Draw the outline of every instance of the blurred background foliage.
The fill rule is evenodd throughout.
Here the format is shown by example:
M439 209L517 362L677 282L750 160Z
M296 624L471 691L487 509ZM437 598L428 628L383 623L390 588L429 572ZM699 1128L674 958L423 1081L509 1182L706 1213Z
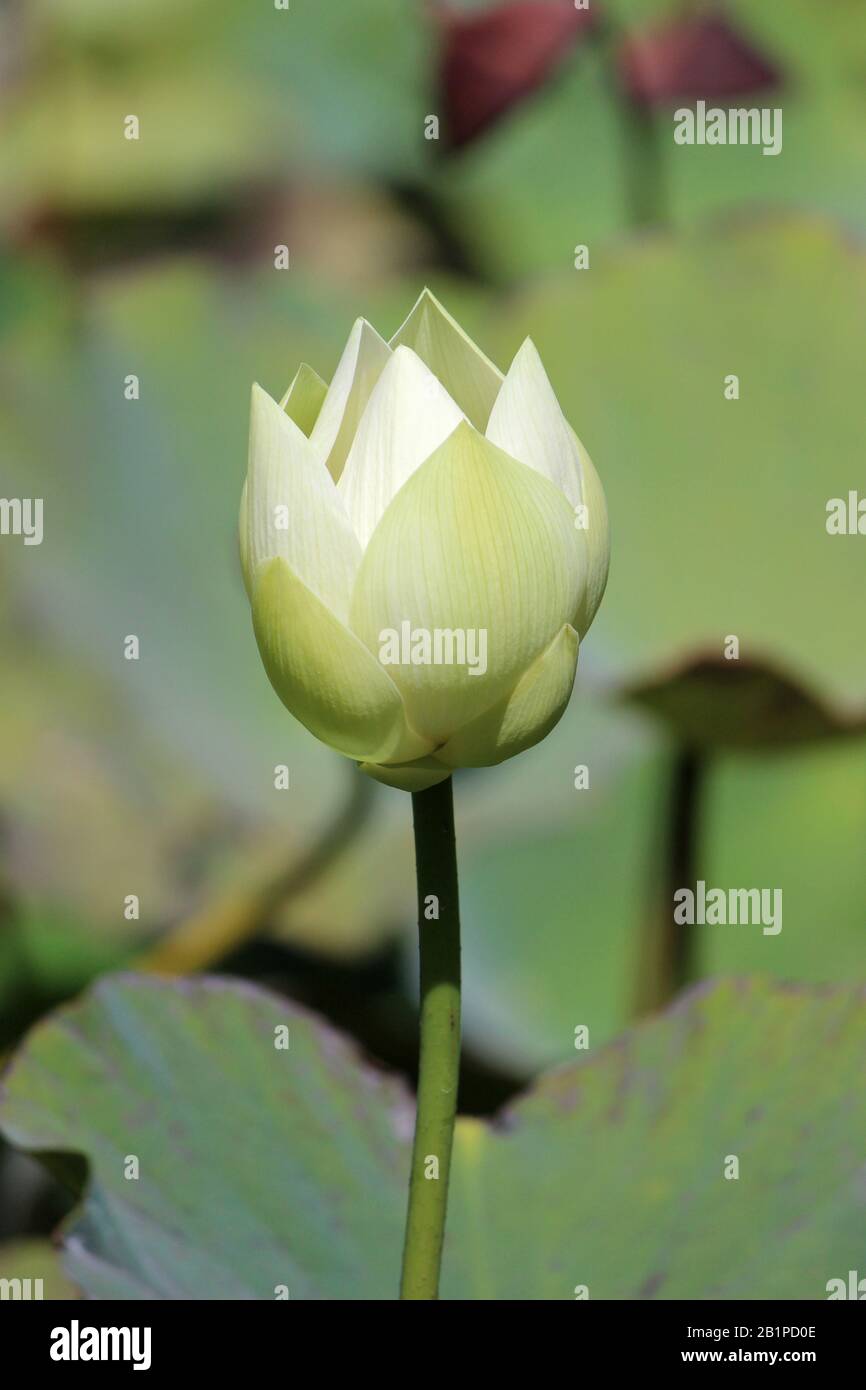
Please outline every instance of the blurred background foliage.
M690 867L710 884L782 888L784 929L702 928L688 973L746 972L814 982L863 980L866 889L866 572L858 538L827 536L824 506L862 478L862 339L866 305L866 20L860 0L701 3L594 0L588 21L565 0L439 6L395 0L292 1L288 12L229 0L9 0L0 9L0 492L46 499L43 545L0 544L3 710L0 726L0 1043L8 1049L35 1018L117 964L209 966L265 982L318 1009L380 1059L410 1075L414 1064L414 903L408 797L362 780L294 723L273 695L256 656L234 545L252 380L280 395L302 359L329 377L353 318L362 313L388 336L427 282L502 368L531 333L566 410L602 474L614 526L610 590L584 651L571 708L545 744L500 769L457 777L465 946L465 1110L486 1115L541 1067L573 1055L574 1026L589 1024L593 1046L615 1035L639 1008L639 979L667 880L672 768L687 755L701 771ZM698 99L784 108L784 152L674 146L672 107ZM8 1154L0 1173L1 1235L35 1238L57 1218L56 1193L21 1194L31 1180ZM735 633L750 677L701 673ZM140 636L141 660L123 660L125 634ZM276 763L290 766L291 790L273 790ZM740 400L723 398L726 374L740 375ZM124 919L128 893L140 895L141 920ZM140 377L140 401L123 398L127 374ZM122 138L129 113L140 117L141 139ZM273 268L279 244L290 248L290 270ZM442 122L439 141L423 138L430 114ZM575 790L577 765L589 766L590 788ZM589 247L589 270L573 268L579 244Z

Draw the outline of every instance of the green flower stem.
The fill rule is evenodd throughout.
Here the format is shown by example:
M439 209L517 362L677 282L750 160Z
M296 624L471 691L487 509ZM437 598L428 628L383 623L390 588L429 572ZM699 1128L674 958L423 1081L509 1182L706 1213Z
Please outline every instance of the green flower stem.
M631 225L637 228L659 226L666 222L666 176L657 115L622 96L620 103L623 138L627 204Z
M417 877L420 967L420 1043L415 1134L412 1156L400 1298L410 1300L437 1299L445 1224L460 1063L460 930L452 783L450 778L412 797Z
M651 895L652 907L648 915L639 965L635 1010L636 1016L643 1016L664 1007L698 975L696 928L674 921L674 893L681 888L694 888L697 876L698 846L708 763L706 754L684 745L676 750L671 764L662 850L662 866L657 893Z
M635 101L623 90L619 71L618 56L629 26L614 20L607 14L595 24L593 33L607 71L609 87L621 127L621 162L627 218L634 228L662 227L669 219L666 165L662 144L662 115Z

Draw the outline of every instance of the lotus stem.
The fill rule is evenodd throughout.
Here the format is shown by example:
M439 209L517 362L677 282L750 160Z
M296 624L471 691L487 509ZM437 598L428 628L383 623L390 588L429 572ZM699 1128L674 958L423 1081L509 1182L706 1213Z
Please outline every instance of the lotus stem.
M659 122L661 118L650 106L635 99L623 89L619 72L618 57L627 29L625 24L613 18L607 12L594 24L591 34L600 51L607 71L609 86L621 129L620 161L624 186L625 207L629 224L636 229L662 226L669 220L667 179Z
M450 778L412 797L418 901L420 972L420 1039L415 1134L412 1154L400 1298L408 1300L433 1300L438 1296L459 1079L460 1053L460 930L452 782Z
M653 1012L669 1003L697 975L695 927L674 921L674 893L681 888L694 887L696 879L696 862L702 803L707 767L707 756L693 747L682 745L676 749L671 767L665 819L661 882L652 898L654 906L647 922L636 993L635 1012L637 1016Z
M636 228L658 227L667 221L666 204L666 178L657 116L654 112L621 95L619 99L623 132L623 158L628 214L631 225Z

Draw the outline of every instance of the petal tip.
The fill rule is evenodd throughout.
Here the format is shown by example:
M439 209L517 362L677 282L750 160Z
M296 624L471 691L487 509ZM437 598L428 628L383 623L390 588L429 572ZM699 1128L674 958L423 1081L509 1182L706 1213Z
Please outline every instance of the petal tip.
M251 412L255 413L273 408L279 411L279 406L272 396L257 382L253 382L250 396Z

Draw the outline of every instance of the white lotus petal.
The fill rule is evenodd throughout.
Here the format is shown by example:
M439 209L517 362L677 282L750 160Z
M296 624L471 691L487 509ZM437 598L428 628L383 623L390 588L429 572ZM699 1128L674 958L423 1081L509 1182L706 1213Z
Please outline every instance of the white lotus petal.
M375 385L390 357L390 348L366 320L358 319L354 325L310 436L311 442L319 458L323 460L335 481L340 477L361 417Z
M588 453L575 435L574 440L580 457L582 493L588 521L586 532L588 565L587 582L583 605L575 621L575 625L582 636L586 635L602 600L608 577L610 558L610 530L606 501L601 482Z
M560 407L537 350L528 338L514 358L492 410L486 432L488 438L499 447L548 478L557 485L574 508L582 502L580 463L574 437Z
M585 544L563 495L546 478L500 451L464 421L400 489L381 519L364 554L352 598L351 626L371 651L378 654L403 694L411 726L438 745L514 689L518 680L578 608L585 581Z
M412 762L397 764L381 764L366 762L359 763L360 771L388 786L396 789L414 793L424 790L443 781L453 773L453 768L442 764L435 758L420 758Z
M603 596L609 561L609 526L603 490L589 456L563 414L536 348L528 338L513 360L492 410L486 433L493 443L546 477L560 488L574 509L576 522L585 526L588 564L587 586L580 612L574 616L574 625L583 638Z
M249 465L242 515L246 523L246 538L241 547L248 574L248 588L254 584L256 571L267 561L279 557L285 559L302 583L342 620L347 618L350 597L362 553L336 486L301 430L257 384L252 390Z
M452 432L465 416L418 356L408 348L398 347L377 382L363 415L338 486L360 542L365 547L386 507L400 487Z
M315 424L327 394L327 383L307 364L300 365L290 386L280 402L280 406L285 412L301 429L305 435L309 437Z
M437 753L438 760L453 767L494 765L533 746L546 736L562 716L571 695L577 663L579 644L576 631L567 623L519 680L514 690L500 702L460 729Z
M430 369L470 421L480 430L484 430L503 379L500 372L431 293L425 288L405 322L390 341L391 348L406 346L412 349Z
M348 757L378 764L388 760L400 763L429 754L432 745L409 728L401 695L380 663L348 628L305 586L284 559L277 557L257 569L252 597L254 630L266 672L283 704L317 737Z

